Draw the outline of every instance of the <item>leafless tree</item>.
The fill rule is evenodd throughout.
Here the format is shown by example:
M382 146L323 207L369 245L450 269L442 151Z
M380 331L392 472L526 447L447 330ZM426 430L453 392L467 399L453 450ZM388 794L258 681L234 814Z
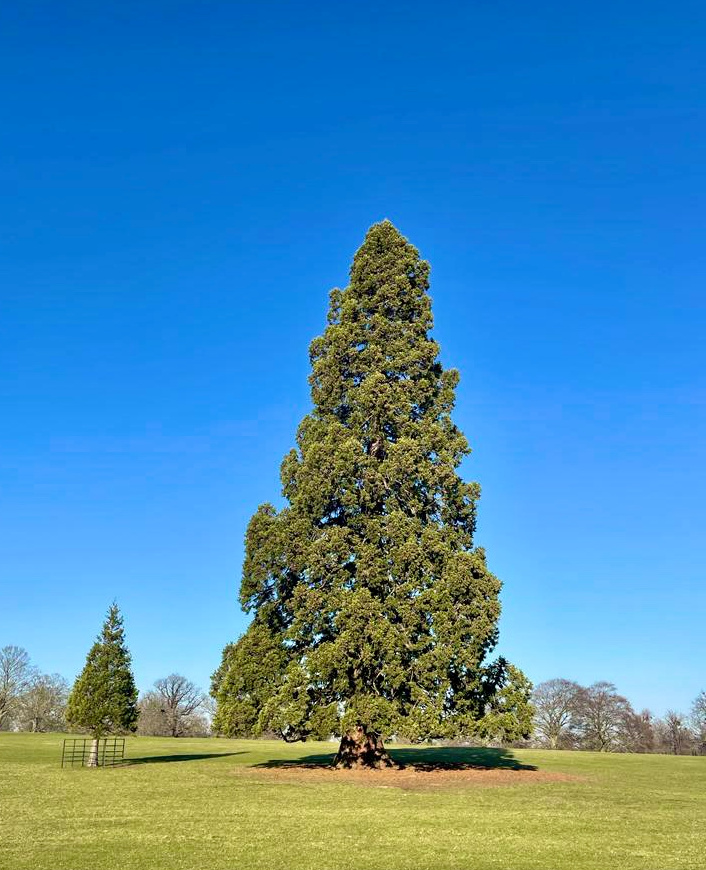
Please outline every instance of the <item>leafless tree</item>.
M696 743L696 749L699 754L706 754L706 692L702 691L694 701L691 709L690 722Z
M538 685L532 693L532 703L535 709L534 723L536 732L540 739L546 746L555 749L564 744L568 739L575 717L576 700L581 688L577 683L564 679L559 678L546 681Z
M27 653L23 648L11 645L0 648L0 729L7 726L16 710L21 697L28 688L35 673Z
M29 685L20 697L16 719L17 723L22 730L37 731L50 731L61 730L65 725L64 715L68 696L69 688L65 679L59 675L37 674L32 679Z
M626 698L617 694L616 688L612 683L601 681L580 690L577 696L575 711L577 728L581 736L581 741L584 748L602 751L615 751L623 748L621 741L626 717L633 713L631 706Z
M654 751L656 741L654 723L654 718L649 710L643 710L638 713L631 709L625 709L617 736L618 748L625 752L646 753Z
M662 751L676 755L686 754L692 751L693 736L686 725L684 717L679 713L670 709L659 724L658 729Z
M217 703L215 699L205 694L204 702L201 709L203 715L210 729L217 710Z
M195 729L201 732L208 729L207 721L200 714L206 698L203 692L194 684L180 674L172 674L167 677L157 680L152 691L145 694L140 703L141 711L139 729L141 733L162 734L175 737L193 734Z

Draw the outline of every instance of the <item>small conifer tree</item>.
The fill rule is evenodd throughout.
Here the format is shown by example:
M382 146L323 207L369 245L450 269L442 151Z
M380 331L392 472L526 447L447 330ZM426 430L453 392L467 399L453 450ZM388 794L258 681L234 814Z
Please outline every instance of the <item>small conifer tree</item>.
M66 719L69 725L78 729L88 731L94 738L93 749L89 758L89 766L96 766L98 740L107 735L135 731L138 715L138 694L131 668L131 657L125 643L123 620L117 604L113 603L110 607L101 632L88 653L85 666L75 682L69 697L66 713Z

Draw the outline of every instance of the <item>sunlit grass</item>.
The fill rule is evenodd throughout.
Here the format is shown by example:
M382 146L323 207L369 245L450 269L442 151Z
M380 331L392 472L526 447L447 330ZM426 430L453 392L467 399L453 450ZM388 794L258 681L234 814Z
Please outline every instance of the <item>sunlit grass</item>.
M62 736L1 734L0 739L0 869L5 870L168 870L229 870L239 868L270 870L339 870L395 868L453 870L510 870L567 868L665 870L706 866L706 758L513 751L518 763L579 778L568 781L529 783L519 775L517 785L411 790L362 786L332 778L332 782L293 782L237 773L241 768L333 752L332 744L286 744L271 742L129 738L125 746L133 764L114 770L60 769ZM453 760L453 751L419 750L425 760Z

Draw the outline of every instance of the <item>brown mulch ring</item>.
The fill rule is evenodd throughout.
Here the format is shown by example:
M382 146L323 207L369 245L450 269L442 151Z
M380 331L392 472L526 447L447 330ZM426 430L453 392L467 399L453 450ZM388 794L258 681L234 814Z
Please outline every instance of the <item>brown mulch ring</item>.
M439 789L473 787L529 785L560 782L581 782L583 778L564 774L530 769L482 768L468 766L444 767L425 765L410 765L400 768L377 770L356 769L341 770L323 765L310 765L293 763L269 767L236 767L237 774L263 782L302 784L347 784L368 787L414 790Z

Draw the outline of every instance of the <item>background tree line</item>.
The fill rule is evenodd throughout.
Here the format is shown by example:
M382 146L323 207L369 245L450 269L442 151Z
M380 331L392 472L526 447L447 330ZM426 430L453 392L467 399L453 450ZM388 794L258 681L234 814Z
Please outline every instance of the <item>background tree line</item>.
M527 715L532 715L533 735L529 743L543 748L615 752L662 753L681 755L706 754L706 692L702 691L695 699L688 714L670 710L658 718L648 710L636 711L627 698L619 694L612 683L600 681L586 687L570 680L559 678L542 682L531 691L531 706L526 705ZM45 732L67 730L66 712L70 685L61 675L42 673L33 666L27 651L18 646L8 645L0 649L0 730ZM215 703L183 675L171 674L154 682L153 688L142 694L137 704L137 733L143 735L182 737L211 735ZM236 737L255 737L258 699L244 693L228 714L216 718L213 732ZM337 721L322 716L321 726L313 738L326 739L337 733ZM213 676L212 693L216 696L223 674L220 668ZM246 676L248 662L242 661L237 671ZM506 742L513 742L515 735L508 733ZM527 687L523 685L516 687L524 695ZM267 736L282 736L270 731ZM482 741L483 735L471 735Z
M69 689L67 681L58 674L42 674L31 663L28 653L22 648L11 644L0 649L0 730L49 731L63 730L65 726L65 712Z
M706 692L701 692L694 701L688 715L669 709L662 718L655 717L648 709L636 711L626 697L619 694L612 682L600 681L586 687L569 680L560 678L546 681L536 686L532 694L534 710L534 735L532 743L546 748L588 750L612 752L661 753L681 755L706 754Z
M58 674L44 674L34 667L26 650L13 644L0 648L0 731L59 732L69 730L67 719L67 708L70 692L69 682ZM211 702L199 688L182 675L171 674L154 682L153 688L141 696L138 701L136 731L140 735L183 737L188 736L210 736Z

